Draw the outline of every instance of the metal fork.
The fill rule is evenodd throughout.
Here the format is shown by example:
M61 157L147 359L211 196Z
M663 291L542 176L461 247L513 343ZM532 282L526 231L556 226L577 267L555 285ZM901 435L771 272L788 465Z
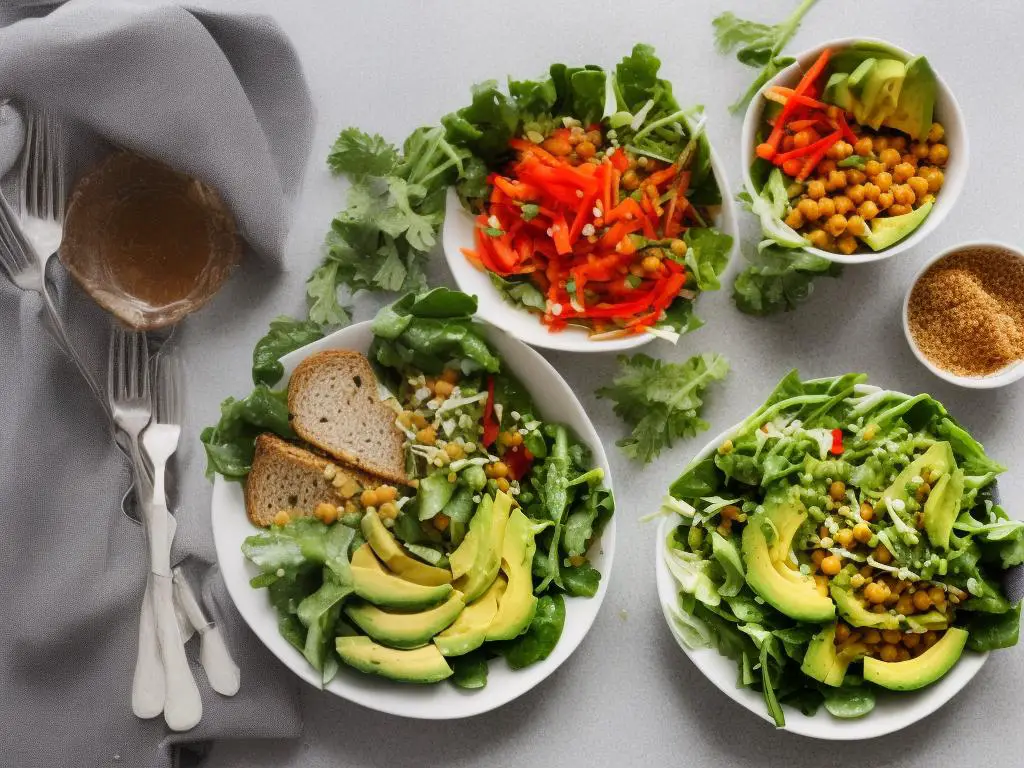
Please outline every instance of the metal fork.
M158 357L156 410L155 419L146 427L142 437L143 448L153 468L154 479L152 501L144 507L151 562L152 603L164 672L165 688L164 716L169 728L178 731L188 730L198 723L202 715L202 701L186 655L173 602L173 575L170 564L171 533L165 486L166 463L176 450L180 439L183 410L181 396L183 390L181 364L173 354L164 350Z
M20 212L16 214L8 202L0 194L0 239L5 245L2 262L13 283L22 290L33 291L41 296L56 341L73 362L108 417L110 413L107 401L95 378L75 351L46 282L46 268L50 259L58 250L62 237L66 195L66 177L63 153L63 123L51 113L27 111L26 116L26 136L20 171Z

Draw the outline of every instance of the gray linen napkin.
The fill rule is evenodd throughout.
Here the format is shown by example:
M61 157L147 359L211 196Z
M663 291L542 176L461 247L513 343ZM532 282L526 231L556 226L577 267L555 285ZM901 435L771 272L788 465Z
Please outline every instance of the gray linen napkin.
M204 719L191 733L169 734L161 719L142 722L131 713L130 692L146 567L143 530L120 512L120 500L129 483L128 470L112 446L102 413L48 336L37 295L19 292L0 274L0 752L0 764L29 768L67 766L170 766L179 762L179 745L198 746L217 738L296 737L300 729L295 681L236 616L217 573L207 573L202 590L242 670L242 691L234 698L222 698L208 689L201 668L193 664L204 698ZM103 144L112 143L157 157L216 186L230 205L249 244L262 258L279 261L286 233L288 202L299 186L312 138L312 106L296 54L275 24L264 17L73 0L44 18L26 19L0 30L0 96L44 105L77 121L75 157L90 159ZM185 559L193 577L215 559L209 528L209 493L195 424L185 423L177 476L182 480L174 561ZM100 381L105 381L108 317L81 294L54 259L49 270L70 332ZM0 116L0 158L9 162L21 140L20 122L7 106Z

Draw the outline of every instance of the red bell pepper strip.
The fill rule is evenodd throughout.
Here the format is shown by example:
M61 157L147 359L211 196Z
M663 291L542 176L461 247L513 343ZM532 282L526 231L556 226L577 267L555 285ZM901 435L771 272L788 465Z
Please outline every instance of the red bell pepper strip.
M492 182L496 188L500 189L503 193L513 200L524 201L529 201L538 199L540 195L539 191L530 185L519 181L509 179L502 176L495 176Z
M508 468L509 472L509 477L513 480L519 480L527 474L532 466L534 457L524 445L510 447L503 455L502 459Z
M626 197L621 203L606 212L603 218L606 225L610 225L621 219L633 219L638 218L644 215L642 210L636 200L631 197Z
M832 430L832 445L829 452L834 455L841 455L844 451L842 430L838 428Z
M856 136L851 129L846 119L845 114L842 110L838 110L838 112L836 120L841 131L844 139L852 145L856 144L858 140Z
M772 160L783 137L785 127L791 118L798 105L798 100L794 98L788 98L783 106L772 132L767 141L757 147L758 156L768 160ZM802 96L825 69L832 51L826 48L802 78L794 90L793 96Z
M821 146L814 154L807 158L800 172L796 177L798 181L804 181L823 159L833 144L838 141L841 134L839 131L831 135L832 141Z
M817 110L826 111L829 105L812 97L807 93L798 93L792 89L779 86L774 86L769 92L783 99L785 103L790 100L794 100L798 106L808 107ZM792 130L799 130L797 127ZM789 125L792 126L792 120Z
M823 148L827 151L834 143L840 139L841 135L841 131L836 131L817 141L800 148L796 148L787 152L776 154L772 161L778 166L790 159L807 157L813 155Z
M562 214L558 214L552 219L551 236L554 242L556 250L559 255L564 255L572 253L572 246L569 235L569 228Z
M628 169L628 159L626 156L624 151L620 150L615 150L608 158L614 168L621 173Z
M487 382L487 387L488 397L486 401L482 419L483 430L482 441L485 447L489 447L496 441L499 431L499 426L494 417L494 413L495 397L494 393L495 389L494 376L489 376Z
M644 180L645 185L650 184L656 187L660 187L663 183L672 179L679 173L679 169L674 165L670 165L669 167L653 173Z

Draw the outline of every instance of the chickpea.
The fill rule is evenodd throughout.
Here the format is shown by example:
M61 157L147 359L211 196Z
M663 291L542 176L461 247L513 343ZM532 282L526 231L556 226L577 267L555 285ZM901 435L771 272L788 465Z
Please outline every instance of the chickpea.
M884 210L890 208L894 202L894 196L892 192L883 192L878 195L877 203L880 209Z
M921 142L916 142L911 147L911 153L916 159L922 160L928 157L930 148L927 143Z
M927 141L933 143L939 142L943 139L945 134L944 128L939 122L934 122L930 128L927 137Z
M846 170L847 180L850 185L862 184L867 180L867 176L865 172L858 169L852 168Z
M873 582L864 586L864 596L870 603L878 605L884 602L889 595L888 589L882 584L878 582Z
M902 156L902 163L908 164L916 170L918 163L918 159L913 154L907 153Z
M802 130L793 135L793 141L794 147L799 149L804 148L818 139L817 133L812 130Z
M869 201L877 201L879 196L881 194L881 190L875 183L870 182L864 185L864 191L865 199Z
M877 174L873 181L878 187L882 193L890 191L891 186L893 182L893 175L886 171L880 172L882 173Z
M845 497L846 491L846 487L844 481L836 480L831 483L828 490L829 495L833 501L840 501Z
M912 205L906 205L897 203L893 203L888 209L890 216L898 216L910 213L913 209Z
M813 200L817 200L825 196L826 191L824 183L819 180L811 180L807 186L807 195Z
M569 155L572 151L572 143L566 138L552 136L544 140L541 145L543 149L551 154L559 157Z
M931 607L932 601L927 591L923 590L919 590L913 594L912 598L915 608L919 611L926 611Z
M737 520L742 512L740 508L734 505L727 505L721 509L720 514L723 519Z
M847 142L842 140L835 143L829 150L829 156L836 160L843 160L851 156L854 151L852 146Z
M936 198L934 194L929 193L921 197L918 201L918 206L923 205L930 203L934 203Z
M577 145L575 149L578 157L584 160L587 160L593 157L596 153L596 147L592 141L584 140Z
M850 584L854 589L858 589L863 586L866 582L865 577L859 573L854 573L850 578Z
M912 614L916 611L912 597L908 595L901 595L898 599L895 605L895 610L900 614L907 616Z
M672 253L678 257L682 257L686 255L688 248L687 243L681 239L673 239L670 244L670 249Z
M890 137L889 142L890 147L902 153L907 149L907 141L906 137L899 135L900 136Z
M922 638L922 642L925 648L929 648L933 646L938 640L938 636L936 632L932 630L930 630L923 633Z
M623 173L620 182L623 188L630 191L635 190L639 185L639 178L634 170L628 170Z
M887 644L883 644L879 652L879 656L882 661L888 663L896 662L898 658L898 651L895 645Z
M397 418L399 424L407 429L411 428L413 421L413 413L409 411L402 411ZM325 476L328 479L332 479L337 469L331 472L331 476L328 478L325 472Z
M445 445L445 452L450 460L456 460L464 457L465 453L463 448L458 443L450 442Z
M377 506L382 500L378 498L376 490L372 489L365 489L360 496L360 503L364 508Z
M868 629L863 632L862 639L865 644L871 645L875 645L881 642L882 636L880 632L876 629Z
M853 236L859 236L866 233L867 229L864 219L859 215L856 215L848 217L847 229L847 233Z
M865 543L870 540L870 539L873 534L869 526L865 523L857 523L852 530L852 534L855 540L861 543Z
M836 624L835 633L835 640L840 643L846 641L849 637L851 633L850 627L842 621Z
M844 548L848 548L853 545L854 540L853 531L850 529L842 529L837 532L835 539L839 546Z
M861 184L857 184L846 187L845 196L856 206L858 206L865 201L865 187Z
M590 141L592 143L597 147L601 147L603 140L602 134L600 130L592 130L585 133L585 139Z
M495 478L503 478L507 476L509 472L508 466L503 461L499 461L487 465L485 473L490 477Z
M799 229L804 225L805 221L803 214L800 212L799 208L792 208L785 219L785 223L793 229Z
M927 590L927 595L931 601L936 607L941 609L946 604L946 594L944 589L938 586L934 586Z
M902 638L902 641L905 647L912 650L918 647L921 641L921 635L914 633L905 633Z
M421 429L417 433L416 438L418 442L428 445L433 445L436 441L436 431L431 425Z
M830 555L822 560L821 566L820 566L823 573L828 576L833 576L839 573L842 567L841 559L835 555Z
M442 373L441 378L445 381L452 384L457 384L460 379L461 375L459 370L452 368L446 368Z
M857 209L859 216L866 221L872 219L878 215L879 211L878 207L874 201L869 200L865 200Z
M832 240L829 234L824 229L815 229L807 234L807 238L813 247L825 250L830 250L832 244Z
M652 273L658 272L661 269L662 263L660 259L653 255L647 255L642 261L642 266L645 272Z
M859 573L866 579L870 579L874 574L874 568L869 565L865 565L860 569Z
M833 201L835 208L837 214L845 215L855 208L853 202L845 195L839 195L833 198Z
M935 193L939 191L943 185L944 181L944 175L942 171L936 168L932 170L930 174L926 178L928 182L928 191L931 193Z
M871 137L860 137L854 146L854 153L860 156L868 156L872 154L873 150L873 143Z
M450 518L446 515L442 513L438 513L431 521L434 528L439 531L443 531L447 530L450 524Z
M912 176L907 180L907 184L915 196L915 198L924 196L928 191L928 180L920 176Z
M822 562L828 555L827 550L817 549L811 554L811 560L815 567L815 568L819 568Z
M832 191L843 189L847 186L847 176L845 172L840 170L832 170L828 175L827 188Z
M273 524L277 526L285 526L290 522L291 518L290 513L285 510L280 510L273 516Z
M412 422L413 426L417 429L423 429L427 427L429 422L427 420L423 415L418 413L414 413L412 417Z
M824 197L817 201L818 203L818 208L819 218L827 219L835 214L835 203L830 197Z
M398 514L398 509L397 505L391 502L385 502L380 505L378 509L378 516L385 520L392 519L392 520L396 518Z
M824 179L833 171L837 169L835 161L827 158L820 161L816 169L818 176Z
M435 383L433 388L436 396L443 398L450 396L454 388L453 384L442 379L440 379Z
M879 158L882 164L888 168L893 168L901 162L902 158L901 153L897 149L890 147L881 152Z
M949 155L948 147L944 144L935 144L930 147L928 159L931 163L938 166L945 165L948 159Z
M847 220L845 216L841 214L833 214L828 220L826 224L826 228L829 233L835 237L839 237L846 231L847 225Z
M523 442L523 436L517 431L511 430L509 431L503 432L499 435L498 439L501 444L510 447L515 447L521 445Z
M819 573L813 577L818 592L824 596L828 596L829 592L829 584L828 577Z
M898 183L904 182L914 176L915 169L910 163L902 162L894 167L892 175L893 179Z
M878 174L885 170L885 168L882 163L876 160L870 160L865 163L864 171L869 178L873 178Z
M876 154L879 154L889 147L889 138L885 136L878 136L874 138L874 150Z
M803 216L806 221L814 221L818 219L820 215L818 209L818 205L815 200L808 198L803 198L798 204L797 209Z
M892 555L884 545L880 545L873 551L872 555L875 560L883 564L889 564L892 559Z
M902 633L896 630L882 630L881 636L885 643L894 644L899 644L902 640Z
M897 184L892 189L894 202L903 205L912 205L916 198L914 190L907 184Z
M856 252L858 247L858 242L856 238L851 235L843 235L837 239L837 247L840 252L845 255L850 255Z

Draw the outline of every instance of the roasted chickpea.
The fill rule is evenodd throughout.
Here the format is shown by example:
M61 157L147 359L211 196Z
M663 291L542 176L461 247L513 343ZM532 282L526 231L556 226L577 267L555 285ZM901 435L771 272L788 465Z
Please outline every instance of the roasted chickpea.
M873 558L880 563L885 564L889 564L892 559L892 555L888 549L883 545L879 545L872 553Z
M813 200L817 200L825 196L826 191L824 183L819 180L813 180L807 183L807 195Z
M571 153L572 147L569 140L566 138L552 136L544 140L541 145L543 149L555 156L565 156Z
M935 202L935 195L929 192L929 193L918 199L916 207L926 204Z
M835 640L840 643L846 641L849 637L851 633L850 626L842 622L838 622L835 629Z
M932 601L927 591L923 590L918 590L913 594L912 598L915 608L919 611L927 611L932 605Z
M935 143L941 141L944 137L945 133L944 128L940 123L935 122L931 125L927 137L928 142Z
M886 643L881 648L879 652L879 656L882 661L888 663L892 663L897 661L899 655L897 647L894 645Z
M594 144L590 140L585 140L576 145L576 153L578 157L584 160L590 159L595 155L597 150Z
M858 169L852 168L846 170L847 182L851 185L862 184L867 180L867 176L865 172Z
M867 229L864 219L859 215L849 216L847 223L847 233L854 236L859 236L866 233Z
M858 140L854 146L854 153L863 157L870 156L873 151L873 140L869 137L863 137L858 139Z
M859 205L865 201L865 187L861 183L846 187L845 195L855 206Z
M934 167L926 178L928 182L928 191L933 194L939 191L943 185L944 181L944 175L942 171Z
M915 606L912 596L907 595L900 596L895 605L895 610L900 614L907 616L913 614L915 611Z
M825 550L821 549L815 549L812 553L810 558L815 568L819 568L823 560L827 557L829 553Z
M446 368L442 373L441 378L445 381L454 385L458 383L461 377L461 374L459 370L452 368Z
M827 188L832 191L846 188L847 182L846 172L839 170L832 170L828 175Z
M902 153L907 149L907 139L901 135L900 136L889 137L889 146L894 149Z
M839 573L842 567L841 559L835 555L831 555L824 558L821 563L820 567L823 573L828 576L833 576Z
M651 255L643 257L642 266L645 272L650 273L658 272L661 268L662 264L661 260L657 256Z
M879 136L874 138L874 150L876 154L881 154L884 150L888 148L889 144L889 139L885 136Z
M826 158L820 161L816 169L817 176L824 179L833 171L836 170L836 164L834 160Z
M918 158L910 153L905 153L902 158L902 163L907 163L916 170L918 163Z
M433 388L436 396L443 398L450 396L454 388L453 384L441 378L435 383Z
M877 605L882 604L889 595L888 589L881 582L872 582L864 587L864 597L871 603Z
M864 185L864 195L866 200L871 201L877 201L881 191L877 185L871 182Z
M834 214L826 221L826 230L835 237L841 236L846 230L847 224L847 220L845 216L841 214Z
M785 223L793 229L799 229L804 225L805 221L803 214L800 212L799 208L792 208L786 218Z
M932 603L939 608L944 607L946 600L946 594L944 589L938 586L934 586L927 590L927 594Z
M862 635L862 639L865 644L872 645L876 645L882 641L882 636L879 630L875 629L866 629Z
M870 540L873 534L870 528L867 524L862 522L863 523L857 523L852 530L853 537L860 543L865 543Z
M889 208L894 203L894 196L892 192L881 192L876 201L880 209L884 210Z
M873 178L878 174L885 170L884 164L877 160L870 160L865 163L864 172L869 178Z
M832 240L830 236L825 230L819 229L815 229L807 234L807 238L812 246L824 250L831 250Z
M784 136L782 141L781 146L783 152L787 152L792 151L795 147L795 143L793 134L788 134Z
M824 197L817 201L818 207L819 218L823 219L827 219L835 214L835 203L830 197Z
M839 214L845 215L855 208L853 202L845 195L839 195L833 198L833 202L835 206L836 213Z
M890 216L900 216L912 212L913 208L912 205L907 205L894 203L887 209Z
M846 234L837 239L837 247L840 253L846 255L850 255L857 251L858 245L857 239L851 235Z
M637 189L639 185L639 178L635 170L630 169L624 172L620 180L622 187L630 191Z
M943 144L935 144L930 147L928 159L933 164L938 166L945 165L949 156L949 151L947 145Z
M869 200L865 200L858 208L857 210L860 217L867 221L872 219L878 215L879 211L878 207L874 201Z
M840 501L845 497L846 491L846 486L844 482L840 480L835 480L829 486L828 493L831 499L836 502Z
M893 175L886 171L884 171L876 175L874 182L883 193L889 191L893 182Z
M902 158L901 153L896 149L890 147L880 153L879 158L882 164L888 168L893 168L901 162Z
M672 240L670 244L670 249L673 254L679 257L683 257L687 253L688 247L685 241L677 238Z
M464 457L465 453L463 448L458 444L450 441L445 447L445 452L450 460L456 460Z
M925 648L929 648L933 646L938 640L938 636L936 632L932 630L930 630L923 633L922 638L922 643Z
M849 548L854 543L853 531L850 529L842 529L835 535L835 540L842 548Z
M921 636L916 633L911 633L909 632L902 635L902 642L905 647L912 650L917 647L918 647L921 641Z
M431 426L418 430L416 437L418 442L428 445L433 445L436 441L436 430Z
M793 135L793 143L795 148L801 149L818 140L818 134L812 130L802 130Z
M273 516L273 524L279 526L286 526L290 521L291 517L289 512L285 510L280 510Z
M916 198L916 194L908 184L896 184L892 190L895 203L902 205L912 205Z
M808 198L803 198L798 204L797 209L803 216L806 221L814 221L818 219L820 215L818 209L818 205L815 200Z
M907 179L907 183L917 199L928 193L929 189L928 180L920 176L915 176L913 175Z

